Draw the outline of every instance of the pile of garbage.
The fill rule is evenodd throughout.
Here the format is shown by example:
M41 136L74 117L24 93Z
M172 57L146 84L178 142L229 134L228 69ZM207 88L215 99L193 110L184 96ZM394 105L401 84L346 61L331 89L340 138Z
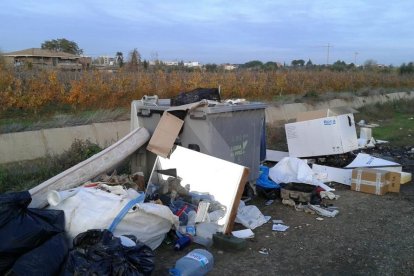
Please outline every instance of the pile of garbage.
M336 217L341 213L334 203L339 198L330 182L346 184L354 191L382 195L391 192L399 193L400 185L411 182L411 173L402 172L403 166L396 161L412 162L414 150L408 148L401 152L388 147L384 141L374 140L369 129L374 126L361 123L361 136L357 139L353 111L348 108L336 108L299 114L296 122L285 125L289 152L266 151L264 105L243 100L221 101L218 89L197 89L189 93L180 94L167 105L156 96L146 96L140 101L133 102L131 123L139 128L149 128L150 137L136 131L98 155L41 184L30 192L12 193L0 195L0 273L37 274L150 275L155 267L155 251L163 242L169 246L172 252L182 250L193 244L204 247L193 250L177 261L175 267L170 270L170 275L203 275L213 269L214 259L209 249L213 246L221 250L242 250L247 248L246 240L255 236L253 230L270 221L255 205L248 205L250 198L242 196L247 187L254 187L257 195L264 197L268 206L277 200L288 208L314 215L319 220ZM141 170L134 170L132 175L100 174L116 165L108 160L115 159L127 150L136 154L135 162ZM289 226L274 218L272 231L288 232ZM389 153L399 160L390 160L379 158ZM244 229L233 231L234 222L243 225ZM269 254L265 247L259 254ZM29 207L33 197L35 208Z

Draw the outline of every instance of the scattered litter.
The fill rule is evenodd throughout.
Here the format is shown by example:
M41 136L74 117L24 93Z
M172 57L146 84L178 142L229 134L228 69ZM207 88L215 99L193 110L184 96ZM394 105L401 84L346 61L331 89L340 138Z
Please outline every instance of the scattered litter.
M206 201L200 201L198 206L195 221L197 223L202 222L206 220L206 217L208 213L208 209L210 205L210 202Z
M272 220L273 224L283 224L283 220L273 220L273 222Z
M209 251L202 249L194 249L186 255L178 260L173 268L169 270L169 275L175 276L188 275L204 275L213 269L214 264L214 260L213 256Z
M322 188L327 191L334 191L334 190L316 178L312 170L307 163L303 160L297 158L291 157L285 157L273 167L269 171L269 177L277 183L303 183L318 186Z
M274 224L272 227L272 229L273 231L284 232L289 228L289 226L282 224Z
M296 206L295 201L292 199L282 199L282 204L289 206L294 207Z
M269 252L270 250L266 248L261 248L258 252L263 255L269 255Z
M317 217L316 220L321 221L323 221L325 219L321 217Z
M243 201L240 201L236 218L235 222L240 223L244 226L253 230L254 229L266 223L267 221L263 214L261 212L256 206L252 205L246 206Z
M326 217L334 217L340 212L337 210L329 210L319 207L318 206L309 204L309 208L315 211L318 215Z
M275 200L267 200L265 203L266 207L267 206L271 205L274 201Z
M243 229L245 230L232 231L232 235L238 238L246 239L249 238L254 238L254 234L252 230L250 229Z
M330 200L334 200L335 198L335 200L339 198L339 196L334 194L334 193L326 191L322 191L320 192L320 196L322 199L326 199L325 198Z
M268 221L269 223L269 221L271 218L271 216L264 216L264 217L267 223Z

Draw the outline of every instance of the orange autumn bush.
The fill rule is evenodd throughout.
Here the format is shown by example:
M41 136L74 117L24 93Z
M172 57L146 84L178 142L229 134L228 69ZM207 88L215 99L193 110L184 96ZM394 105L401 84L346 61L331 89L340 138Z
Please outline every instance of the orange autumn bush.
M357 71L338 72L329 70L300 70L254 71L247 70L207 72L200 70L191 72L178 70L169 72L165 70L140 70L136 72L129 72L122 69L114 73L101 71L66 72L45 70L41 71L16 71L12 68L0 68L0 115L11 111L22 110L35 113L52 109L58 110L63 107L75 110L94 109L102 108L107 109L122 107L128 108L132 100L140 99L145 95L157 95L161 98L171 98L180 92L187 91L200 87L221 87L222 98L244 98L252 100L274 100L281 96L292 94L303 95L307 93L319 94L327 92L340 92L344 91L355 92L362 89L381 88L405 89L414 87L414 79L409 75L400 75L395 72Z

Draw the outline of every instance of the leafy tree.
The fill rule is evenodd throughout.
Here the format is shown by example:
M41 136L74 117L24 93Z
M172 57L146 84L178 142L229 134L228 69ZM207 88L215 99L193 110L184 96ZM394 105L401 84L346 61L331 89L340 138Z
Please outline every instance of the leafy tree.
M218 67L216 63L215 65L214 63L212 64L207 64L204 66L206 70L207 71L212 72L216 71Z
M143 61L143 66L144 70L147 70L149 66L149 62L146 60Z
M376 61L372 59L369 59L365 61L364 64L364 68L371 69L372 69L377 66L377 61Z
M124 60L123 53L119 51L119 52L116 53L116 63L120 66L118 67L123 67L124 63Z
M135 48L134 50L130 52L128 64L128 69L132 71L137 71L141 63L141 56L137 49Z
M306 67L309 68L315 67L314 66L311 60L309 59L307 63L306 62Z
M305 65L305 61L302 59L298 60L292 60L291 65L294 67L303 67Z
M263 66L263 67L265 70L270 71L277 70L278 68L278 64L276 62L268 61L270 62L266 62Z
M57 39L47 40L41 44L41 48L53 51L57 51L64 52L76 55L81 55L83 52L83 50L79 48L79 47L76 42L67 40L68 39L62 38L61 39Z
M263 64L261 61L257 60L254 60L252 61L247 62L241 67L248 68L260 68L264 65Z
M413 62L409 62L408 64L403 63L400 67L399 70L399 72L401 75L406 74L413 74L414 72L414 66Z
M347 68L347 64L343 61L337 60L336 62L332 64L331 69L335 71L345 71Z

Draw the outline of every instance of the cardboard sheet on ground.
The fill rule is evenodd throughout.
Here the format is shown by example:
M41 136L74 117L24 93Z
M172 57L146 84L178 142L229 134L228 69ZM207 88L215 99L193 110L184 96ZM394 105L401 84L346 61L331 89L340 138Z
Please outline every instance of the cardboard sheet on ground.
M215 200L226 207L226 213L217 223L223 227L223 233L230 233L232 229L243 190L249 174L249 169L240 165L223 160L182 147L177 146L171 154L169 159L158 156L153 169L148 186L155 185L159 182L168 178L168 176L158 173L157 170L176 169L177 173L177 177L181 179L181 185L184 187L189 184L191 192L207 193L213 196ZM147 194L150 192L148 187Z
M348 185L350 186L352 181L352 169L346 169L338 168L327 166L314 164L312 167L313 172L317 174L316 175L317 179L323 182L335 182L343 184Z
M277 183L292 183L290 182L304 183L322 187L325 191L333 191L335 190L326 185L321 181L316 178L312 170L305 161L297 158L291 157L285 157L273 167L269 171L269 177Z
M402 170L402 166L398 163L379 158L374 157L368 154L363 153L359 153L355 159L348 165L344 168L348 168L348 169L364 167L370 168L385 169L391 171L401 172Z

